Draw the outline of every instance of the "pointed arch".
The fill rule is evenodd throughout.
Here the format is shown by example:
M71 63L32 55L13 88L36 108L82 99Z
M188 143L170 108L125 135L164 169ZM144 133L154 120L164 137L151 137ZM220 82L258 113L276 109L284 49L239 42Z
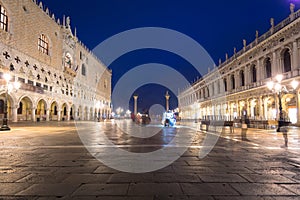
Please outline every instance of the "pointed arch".
M291 71L291 57L290 50L288 49L284 49L282 54L283 66L283 71L284 73L287 72Z

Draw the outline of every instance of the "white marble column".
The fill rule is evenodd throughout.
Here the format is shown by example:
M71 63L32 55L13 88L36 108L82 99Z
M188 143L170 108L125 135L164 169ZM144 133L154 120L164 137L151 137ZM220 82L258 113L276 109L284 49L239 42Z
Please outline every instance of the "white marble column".
M50 109L47 109L46 112L46 121L50 121Z
M260 96L258 100L259 112L259 118L263 118L264 117L264 113L263 106L264 105L263 102L262 96Z
M67 111L66 115L67 113L67 119L65 120L70 121L70 113L71 109L69 108L68 107Z
M272 54L272 61L271 63L272 67L271 65L272 71L272 77L276 75L277 74L281 74L283 70L282 71L282 66L280 66L277 55L276 51L275 50Z
M295 40L293 43L293 48L292 53L291 57L292 55L292 71L298 69L299 67L298 58L299 60L298 54L298 50L297 43Z
M133 96L134 100L134 117L135 115L136 117L138 108L137 103L138 95L135 95Z
M263 60L262 59L258 59L258 60L257 64L258 62L257 69L257 81L260 81L264 79L264 71Z
M31 110L32 114L31 112L32 116L32 121L35 122L36 122L36 115L35 114L36 108L32 108L32 112Z
M57 113L57 121L61 121L61 110L58 110Z
M18 112L17 108L18 110L18 106L13 106L12 109L12 122L17 122L18 120L18 115L17 110Z

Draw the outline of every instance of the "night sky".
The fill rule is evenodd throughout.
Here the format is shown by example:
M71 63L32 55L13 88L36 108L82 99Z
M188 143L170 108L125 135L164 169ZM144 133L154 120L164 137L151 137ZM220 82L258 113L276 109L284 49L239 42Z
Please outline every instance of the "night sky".
M72 29L77 28L77 33L78 37L88 48L92 50L100 43L111 36L130 29L144 27L160 27L172 29L188 35L204 47L217 64L220 57L224 62L226 52L230 57L233 53L233 48L241 49L243 44L241 40L246 39L247 43L252 42L255 38L255 31L258 30L260 35L269 30L270 26L270 18L273 17L276 24L286 18L290 12L289 5L292 1L296 6L296 11L300 6L300 0L217 0L213 1L203 0L187 0L189 1L175 0L170 1L164 0L89 0L84 1L64 0L43 0L43 5L49 8L50 12L61 19L65 16L70 16ZM123 55L108 67L113 70L112 85L114 86L122 75L135 66L147 63L160 63L171 66L182 74L191 82L200 75L187 61L173 54L159 50L150 50L139 50ZM153 84L142 87L132 93L139 93L139 111L149 108L152 104L158 104L165 105L164 93L168 89L161 86ZM170 108L177 108L177 101L175 95L171 94ZM129 106L132 108L132 101Z

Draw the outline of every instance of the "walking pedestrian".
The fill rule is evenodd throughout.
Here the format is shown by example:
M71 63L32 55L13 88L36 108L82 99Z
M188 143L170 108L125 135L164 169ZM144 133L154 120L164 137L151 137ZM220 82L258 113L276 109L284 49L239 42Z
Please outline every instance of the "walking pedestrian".
M288 146L288 134L287 136L288 131L288 127L287 126L283 126L281 127L280 128L280 132L282 132L284 140L284 145L280 146L283 148L287 148Z

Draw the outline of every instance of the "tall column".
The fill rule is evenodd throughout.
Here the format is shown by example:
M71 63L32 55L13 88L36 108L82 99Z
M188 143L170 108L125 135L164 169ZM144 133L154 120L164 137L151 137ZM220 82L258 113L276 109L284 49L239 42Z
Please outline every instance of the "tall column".
M277 74L281 74L282 72L282 68L279 64L278 60L277 59L277 54L275 50L272 54L272 67L271 65L272 69L272 77L276 75Z
M67 119L65 120L70 121L70 113L71 109L69 107L67 110Z
M247 112L247 115L248 117L251 116L251 106L249 100L250 99L246 99L246 103L245 104Z
M87 119L85 120L89 121L90 119L90 110L87 110Z
M57 121L61 121L61 110L58 110L57 113Z
M248 64L245 68L244 73L244 77L245 79L244 78L245 86L246 86L250 84L250 67Z
M264 76L264 71L263 60L262 59L258 59L257 74L257 80L258 82L262 80L263 80Z
M17 122L18 120L18 111L17 113L18 106L13 106L12 109L12 122Z
M298 55L298 50L297 43L295 40L293 43L292 58L292 71L298 68L299 67L298 64L298 58L299 60Z
M166 111L169 111L169 101L170 95L168 94L168 90L165 95L166 101Z
M261 119L264 117L263 112L264 112L263 109L263 104L264 106L262 96L260 96L259 99L259 118Z
M137 106L137 103L138 95L135 94L133 97L134 99L134 114L136 117L138 108Z
M274 98L275 100L275 104L276 114L276 118L279 119L279 112L280 114L279 109L279 98L280 98L282 97L278 97L277 93L276 93Z
M50 109L47 109L46 112L46 121L50 121Z
M268 116L268 98L266 98L263 100L264 104L264 117L267 121L269 119Z
M36 115L35 114L36 108L32 108L32 121L35 122L36 122Z

